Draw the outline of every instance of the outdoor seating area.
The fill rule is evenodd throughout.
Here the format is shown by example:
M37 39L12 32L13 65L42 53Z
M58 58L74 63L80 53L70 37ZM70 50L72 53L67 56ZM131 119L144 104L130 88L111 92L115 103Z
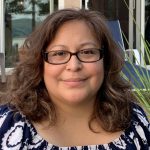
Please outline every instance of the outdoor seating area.
M150 89L150 85L149 82L143 82L143 80L148 81L148 80L150 77L150 70L141 66L140 63L140 55L137 49L131 49L125 50L121 28L119 20L108 21L108 26L111 32L115 42L117 43L120 48L124 53L125 54L125 64L122 71L128 80L133 84L133 88L136 87L134 88L142 89L146 87L149 89ZM130 63L129 58L126 57L127 56L127 52L130 57L130 52L135 58L135 62Z

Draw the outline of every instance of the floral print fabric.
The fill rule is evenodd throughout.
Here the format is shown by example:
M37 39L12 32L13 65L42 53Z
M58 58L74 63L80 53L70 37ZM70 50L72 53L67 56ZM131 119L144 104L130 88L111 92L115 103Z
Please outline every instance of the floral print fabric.
M143 110L139 105L133 104L132 113L132 118L130 127L123 132L120 137L111 142L107 144L99 145L78 146L72 147L59 147L52 144L50 144L46 141L38 134L36 130L31 123L27 120L25 116L20 113L19 112L14 115L14 111L9 108L8 105L1 105L0 108L0 150L150 150L150 125L148 120Z

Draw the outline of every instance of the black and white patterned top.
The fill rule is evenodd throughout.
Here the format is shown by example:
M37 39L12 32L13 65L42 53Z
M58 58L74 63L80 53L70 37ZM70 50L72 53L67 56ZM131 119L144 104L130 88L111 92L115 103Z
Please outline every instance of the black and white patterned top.
M19 113L18 112L15 116L13 111L6 105L4 105L0 106L0 150L150 150L150 125L146 116L142 108L137 105L133 104L132 118L132 122L130 127L123 132L120 137L107 144L99 145L76 146L72 147L59 147L49 143L42 138L37 132L36 130L31 123L27 120L25 116Z

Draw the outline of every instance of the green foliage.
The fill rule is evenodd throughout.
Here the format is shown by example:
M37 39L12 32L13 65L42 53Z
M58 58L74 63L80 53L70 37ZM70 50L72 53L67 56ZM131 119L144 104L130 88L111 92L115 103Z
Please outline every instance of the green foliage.
M145 109L146 110L149 117L150 119L150 71L147 67L146 64L150 64L150 43L149 43L146 41L141 33L139 28L134 17L133 16L133 21L135 24L140 34L142 41L144 45L144 52L145 50L144 54L141 49L138 49L139 52L141 56L141 59L144 60L144 64L142 64L144 66L141 66L141 64L139 61L138 63L139 69L136 68L134 63L126 54L126 58L136 73L138 78L140 79L140 83L141 82L143 87L141 88L137 88L137 87L133 85L133 90L139 102ZM130 75L134 81L138 86L139 87L140 85L139 80L138 82L136 78L128 68L126 68L127 71ZM136 60L136 58L133 50L131 50L131 52L135 60ZM123 76L126 80L130 81L129 80L125 74L123 74ZM129 44L127 39L123 33L123 35L127 43ZM144 73L142 68L145 68L146 71ZM129 9L128 5L127 4L124 0L125 3L128 9ZM131 12L130 9L129 12ZM132 15L131 13L130 15Z
M132 67L132 68L136 74L136 77L130 69L126 67L126 70L127 72L131 77L134 82L137 86L133 85L133 90L140 104L144 107L148 114L149 117L150 115L150 69L149 71L146 65L144 54L139 49L139 52L144 61L144 66L141 66L140 62L138 62L138 70L134 62L126 55L126 58L128 62L129 62ZM143 38L145 53L147 56L147 62L150 63L150 50L148 45ZM136 62L136 59L134 51L131 49L130 53L132 54ZM123 76L123 77L130 82L130 80L128 78L124 73ZM143 68L145 68L145 71L143 71ZM138 77L138 81L137 79ZM124 34L123 35L124 37Z
M147 114L148 118L150 118L150 90L140 90L136 89L135 92L135 94L138 100L145 110Z

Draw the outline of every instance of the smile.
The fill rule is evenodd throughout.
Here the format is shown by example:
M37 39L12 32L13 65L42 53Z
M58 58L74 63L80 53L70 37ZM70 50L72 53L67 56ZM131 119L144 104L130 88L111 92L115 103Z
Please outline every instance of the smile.
M71 79L66 79L62 81L66 84L65 85L72 87L78 87L84 84L87 79L75 78L69 78Z

